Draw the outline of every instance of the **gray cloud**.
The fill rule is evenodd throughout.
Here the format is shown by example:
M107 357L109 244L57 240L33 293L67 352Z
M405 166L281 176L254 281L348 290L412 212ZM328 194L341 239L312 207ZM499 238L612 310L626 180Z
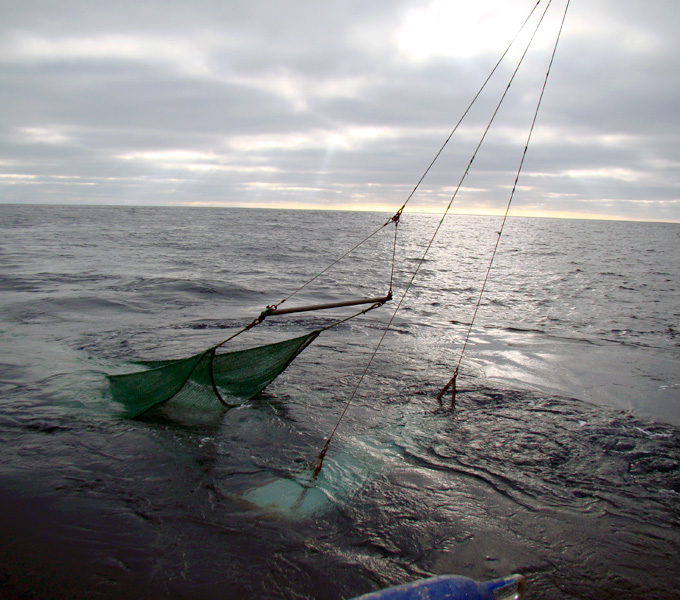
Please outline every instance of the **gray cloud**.
M395 209L401 204L535 1L498 2L494 9L504 18L494 20L490 2L476 12L467 3L406 0L399 2L197 2L0 2L4 18L0 31L0 202L198 204ZM642 4L634 1L593 0L571 6L514 204L517 213L578 215L680 221L677 89L679 85L677 32L680 10L674 0ZM538 51L530 51L453 209L476 212L505 206L550 54L550 41L540 38ZM443 208L457 184L497 98L506 85L510 67L502 67L412 203L416 209ZM554 34L565 2L554 0L545 24Z

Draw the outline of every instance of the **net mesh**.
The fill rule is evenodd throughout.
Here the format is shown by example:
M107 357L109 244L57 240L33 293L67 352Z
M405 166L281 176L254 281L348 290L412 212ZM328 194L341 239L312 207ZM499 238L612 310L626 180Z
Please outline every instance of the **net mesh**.
M108 376L112 398L124 406L128 417L135 417L172 400L173 405L204 409L237 405L236 398L247 399L257 395L270 383L319 335L320 331L314 331L306 335L276 343L233 352L218 353L216 347L184 359L160 361L146 361L142 363L148 370L125 374Z

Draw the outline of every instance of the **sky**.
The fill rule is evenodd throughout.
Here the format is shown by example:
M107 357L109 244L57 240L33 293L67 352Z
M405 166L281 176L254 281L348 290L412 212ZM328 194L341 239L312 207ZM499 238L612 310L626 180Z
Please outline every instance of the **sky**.
M533 8L537 0L345 0L331 3L318 0L106 0L0 0L0 203L228 206L394 211L402 205ZM572 0L512 202L511 215L622 219L680 222L680 4L675 0ZM531 19L408 204L411 211L441 212L459 186L451 210L458 213L493 214L506 210L567 0L540 0ZM511 85L507 87L528 39L544 9L548 10ZM505 89L507 94L466 176L470 160Z

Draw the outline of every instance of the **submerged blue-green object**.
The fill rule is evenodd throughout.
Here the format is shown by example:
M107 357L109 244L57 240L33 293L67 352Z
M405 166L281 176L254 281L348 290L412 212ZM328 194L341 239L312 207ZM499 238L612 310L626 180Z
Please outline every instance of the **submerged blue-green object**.
M520 575L513 575L503 578L486 582L479 582L465 577L450 575L442 575L396 586L357 597L351 600L492 600L511 599L518 600L523 597L526 586L526 579Z

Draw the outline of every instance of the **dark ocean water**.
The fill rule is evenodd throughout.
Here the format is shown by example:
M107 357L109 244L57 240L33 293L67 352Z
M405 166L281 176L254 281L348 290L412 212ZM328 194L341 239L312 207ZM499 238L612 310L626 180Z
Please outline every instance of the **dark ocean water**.
M333 441L317 484L298 508L275 511L256 504L272 490L285 491L291 477L317 456L394 309L386 306L322 334L262 395L228 412L153 414L143 420L125 421L109 395L104 374L130 371L132 360L182 357L214 345L304 283L390 215L226 209L0 206L0 444L0 595L4 598L231 598L341 599L429 574L453 573L485 580L518 571L529 578L528 598L678 598L680 594L680 265L680 225L664 224L524 219L509 220L462 366L456 410L438 404L434 395L452 374L499 227L497 218L449 217ZM303 290L290 304L334 301L349 296L382 295L388 287L392 229L388 227L361 250ZM406 214L401 225L394 290L398 298L439 218ZM249 333L248 344L279 340L323 326L346 313L337 311L270 319Z

